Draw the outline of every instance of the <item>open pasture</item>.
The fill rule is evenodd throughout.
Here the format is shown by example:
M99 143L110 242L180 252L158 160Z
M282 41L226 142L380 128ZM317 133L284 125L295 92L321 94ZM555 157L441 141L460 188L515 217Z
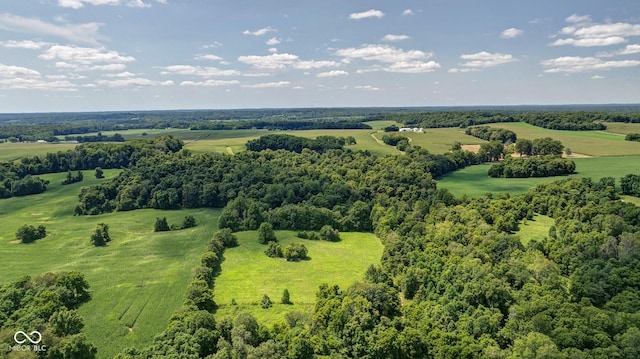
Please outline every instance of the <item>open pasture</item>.
M216 314L219 317L230 316L243 311L250 312L260 320L268 323L283 320L283 314L290 311L311 312L315 301L315 295L321 283L336 284L343 289L358 281L362 281L367 267L371 264L378 264L382 254L383 247L379 239L372 233L341 233L341 242L329 242L296 238L294 231L276 231L276 235L283 248L294 241L306 245L310 259L297 262L288 262L283 259L267 257L264 252L268 246L258 243L257 231L237 232L239 246L225 250L221 274L216 278L214 291L216 303L220 306ZM260 302L265 293L269 296L274 305L269 309L261 309ZM293 305L284 305L280 303L284 289L288 289ZM231 305L233 299L238 305Z
M549 137L561 141L564 146L570 148L572 152L596 157L603 156L617 156L640 155L640 142L636 142L624 141L624 134L602 131L574 131L552 130L546 129L523 123L498 123L489 125L493 127L508 129L516 133L519 138L532 139L536 138ZM612 126L620 130L625 127L620 127Z
M488 193L509 193L513 195L525 192L539 183L557 180L565 177L525 178L491 178L487 174L491 164L486 164L467 167L449 174L438 180L438 187L449 189L456 197L466 194L472 197L478 196ZM576 164L576 173L568 177L589 177L595 180L605 177L614 177L618 183L620 177L630 173L640 174L640 156L618 156L614 157L578 158L572 159Z
M0 145L0 162L7 162L16 160L28 156L32 157L35 156L43 156L51 152L66 151L74 148L78 145L74 143L47 143L25 142L18 142L14 143L8 142L2 142Z
M25 275L35 276L49 272L82 271L90 285L91 300L81 306L79 310L85 324L84 332L99 349L98 358L111 358L125 347L133 346L141 348L150 344L154 336L166 328L170 316L181 304L184 291L191 279L212 232L216 230L219 211L206 209L172 211L140 210L91 216L72 216L80 187L107 180L117 174L118 170L105 170L105 180L95 180L92 171L84 171L85 181L65 186L60 185L66 174L43 175L52 182L45 193L28 197L0 199L0 282L13 281ZM47 237L27 245L15 243L15 231L24 224L44 225L48 233ZM198 223L197 227L185 230L157 233L152 233L156 217L167 217L169 223L180 225L186 214L194 215ZM94 247L88 238L99 222L107 223L112 240L107 247Z

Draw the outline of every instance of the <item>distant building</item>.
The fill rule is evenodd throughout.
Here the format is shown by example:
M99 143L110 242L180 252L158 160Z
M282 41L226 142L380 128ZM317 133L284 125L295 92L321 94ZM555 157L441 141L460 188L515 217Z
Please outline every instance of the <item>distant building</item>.
M399 132L409 132L422 133L424 132L423 128L419 128L413 127L415 128L401 128L400 127Z

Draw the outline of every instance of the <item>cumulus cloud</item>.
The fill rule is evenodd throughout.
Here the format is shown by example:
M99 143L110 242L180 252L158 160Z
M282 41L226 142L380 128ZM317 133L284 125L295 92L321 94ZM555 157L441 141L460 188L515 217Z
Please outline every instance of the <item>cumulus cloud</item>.
M606 77L599 75L595 75L593 76L589 79L596 80L604 79Z
M505 30L501 32L501 38L505 39L509 39L517 37L523 34L524 32L525 31L515 28L512 27L512 28L505 29Z
M560 46L569 45L579 47L596 47L616 45L627 42L627 37L640 36L640 24L622 23L615 23L595 24L591 22L591 18L587 16L579 16L574 14L566 19L571 25L562 28L559 34L567 37L558 39L551 44L553 46Z
M288 81L278 81L280 82L275 82L261 83L249 85L245 85L242 87L253 88L277 88L288 87L292 84Z
M292 65L294 63L300 58L296 55L285 53L281 54L275 53L274 54L263 56L254 55L244 56L239 56L237 60L243 63L248 64L255 68L262 69L282 69Z
M204 87L216 87L225 86L238 85L240 81L234 80L209 80L205 81L198 82L190 81L184 81L180 83L180 86Z
M380 40L388 42L394 42L406 40L410 39L410 36L406 35L399 35L387 34Z
M385 67L377 67L365 70L359 70L359 73L374 71L381 71L405 73L412 73L431 72L441 67L440 64L434 61L425 62L423 60L431 58L434 54L425 52L418 50L404 50L385 45L365 45L359 48L352 48L340 49L335 52L338 56L345 57L346 61L356 60L375 61L385 64Z
M222 60L222 58L216 55L212 54L208 54L204 55L198 55L194 58L197 60L207 60L218 61Z
M99 39L104 37L98 33L102 24L94 22L78 24L73 24L69 23L60 25L46 22L36 18L31 18L5 13L0 14L0 29L14 32L53 36L60 37L72 41L93 44L97 44Z
M612 57L622 55L628 55L640 53L640 44L629 44L631 45L627 45L624 49L617 50L619 51L609 52L599 53L598 52L597 57Z
M77 91L75 84L65 80L59 80L49 81L38 78L19 78L0 79L0 85L12 89L38 90L43 91L61 91L68 92Z
M34 50L39 50L43 48L51 45L51 43L45 42L39 42L28 40L20 41L11 40L7 41L0 42L0 45L7 48L14 48Z
M367 11L356 13L352 13L349 15L349 19L360 20L360 19L371 18L381 18L385 15L382 11L374 9L372 9Z
M215 67L209 67L186 65L173 65L162 68L165 70L160 73L163 75L169 75L171 74L196 76L205 77L228 76L234 76L242 74L236 70L225 70L219 69Z
M115 51L109 50L103 47L95 48L60 45L53 45L38 57L45 60L58 60L55 65L57 68L65 68L77 71L88 71L92 70L111 71L123 71L126 67L125 63L135 61L135 57L122 55Z
M58 0L58 6L66 8L77 9L83 8L85 4L97 6L104 5L125 5L130 7L147 8L152 5L141 0ZM167 4L167 0L156 0L156 2L163 4Z
M357 89L369 91L379 91L380 89L380 88L370 85L358 85L360 86L356 86L353 88Z
M256 30L255 31L245 30L243 32L244 35L261 36L262 36L270 32L274 32L277 30L268 25L267 27Z
M96 83L101 86L112 87L144 87L155 86L159 85L166 86L173 85L172 81L161 82L139 77L131 77L129 78L119 78L112 80L98 80Z
M403 11L402 15L404 16L415 15L414 11L411 9L407 9Z
M460 65L469 68L483 68L492 67L512 62L517 61L513 56L509 54L495 53L491 53L483 51L473 54L464 54L460 56L460 58L468 61Z
M39 77L42 75L38 71L24 67L19 66L7 65L0 63L0 77Z
M321 78L326 77L331 77L346 76L350 74L346 71L340 70L333 70L333 71L318 73L316 76Z
M542 61L541 65L545 68L544 73L576 73L596 71L607 70L618 68L623 68L640 66L640 60L634 60L606 61L600 58L594 57L586 57L566 56Z
M281 40L279 38L273 37L266 41L266 43L267 45L272 46L277 45L281 43Z
M304 60L293 63L293 67L297 69L301 69L305 70L312 69L327 68L336 67L340 66L340 63L334 61L326 60Z

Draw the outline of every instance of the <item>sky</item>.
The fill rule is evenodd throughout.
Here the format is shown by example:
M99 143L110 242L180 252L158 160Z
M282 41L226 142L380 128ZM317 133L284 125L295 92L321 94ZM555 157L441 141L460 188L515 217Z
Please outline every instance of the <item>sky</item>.
M4 0L0 2L0 113L239 108L448 106L640 103L640 0L422 0L408 1L320 0Z

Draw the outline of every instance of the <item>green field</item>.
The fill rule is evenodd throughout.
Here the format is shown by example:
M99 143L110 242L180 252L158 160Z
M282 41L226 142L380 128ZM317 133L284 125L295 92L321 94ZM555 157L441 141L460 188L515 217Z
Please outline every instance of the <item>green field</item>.
M624 141L624 131L636 132L633 128L639 128L632 125L624 124L613 124L610 131L616 130L620 132L594 131L571 131L551 130L538 127L524 123L498 123L489 125L493 127L508 129L516 133L519 138L532 139L536 138L549 137L561 141L564 146L570 148L572 152L592 156L613 156L640 155L640 142L636 142Z
M181 305L183 293L193 276L193 269L197 266L211 234L217 227L218 211L206 209L172 211L140 210L92 216L73 216L73 209L77 201L77 194L82 186L98 183L89 170L85 172L85 181L65 186L60 185L66 174L43 175L52 182L45 193L26 197L0 200L0 258L0 282L14 281L22 276L76 270L84 273L91 287L92 299L79 308L85 324L84 332L99 349L99 358L111 358L124 347L135 346L141 348L149 345L154 336L163 331L167 326L169 317ZM15 243L15 231L24 224L45 225L49 236L29 245ZM167 217L169 223L179 225L186 214L194 215L200 225L191 229L153 234L154 219L159 216ZM89 239L93 229L100 222L108 223L112 241L107 247L97 248L91 245ZM106 169L107 180L116 175L118 171Z
M467 167L449 174L438 180L438 186L447 189L457 196L466 194L472 197L482 195L489 192L494 193L506 193L515 194L522 193L539 183L553 181L564 177L528 178L491 178L487 174L491 164L485 164ZM631 173L640 174L640 156L617 156L615 157L580 158L573 159L576 164L576 173L567 177L589 177L595 180L604 177L613 177L617 180L627 174Z
M225 251L221 275L216 278L214 291L216 303L220 306L216 315L220 317L231 316L240 311L249 311L260 320L270 324L283 319L283 314L289 311L311 312L315 301L315 295L321 283L337 284L343 289L356 282L364 280L364 272L369 265L379 263L382 253L383 247L379 239L372 233L341 233L341 242L333 242L306 240L295 237L295 231L276 231L279 242L283 247L292 242L302 242L307 248L310 259L297 262L288 262L282 259L269 258L263 253L267 246L258 244L256 231L237 233L240 246ZM269 309L261 309L260 302L264 293L268 295L275 305ZM293 305L279 304L284 289L289 289ZM238 305L230 305L233 298Z
M18 143L2 142L0 145L0 162L13 161L28 156L43 156L50 152L66 151L66 150L75 148L77 144L63 143L56 144L54 143L24 143L16 142Z
M555 223L553 219L547 216L541 215L535 215L533 220L525 221L521 222L519 231L516 233L520 238L521 243L526 246L532 239L538 242L542 242L548 237L549 229Z

